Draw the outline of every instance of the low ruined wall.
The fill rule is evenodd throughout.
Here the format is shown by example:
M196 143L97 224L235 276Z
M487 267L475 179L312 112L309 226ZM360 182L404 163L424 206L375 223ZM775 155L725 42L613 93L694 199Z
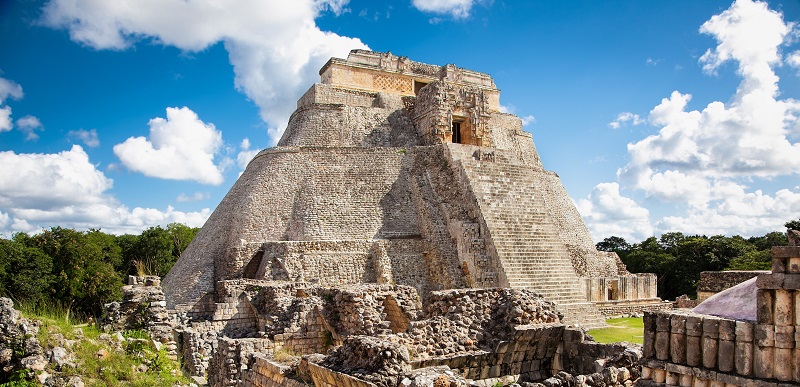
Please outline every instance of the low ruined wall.
M217 350L210 361L208 373L209 384L213 386L226 386L238 384L241 376L242 370L246 367L251 356L255 354L272 353L274 349L274 343L268 339L238 339L220 338Z
M796 346L794 326L779 326L727 319L714 316L695 314L688 311L645 313L644 322L644 338L642 380L640 385L710 385L714 386L737 385L779 386L772 379L800 382L797 373L792 374L794 354Z
M717 293L746 281L763 273L769 273L769 271L705 271L700 273L700 280L697 286L697 297L698 301L702 301Z
M666 311L674 308L674 303L667 301L663 301L659 298L653 298L653 299L613 301L599 302L593 303L604 316L626 316L643 314L645 312Z
M414 369L435 366L447 366L454 370L458 370L463 377L475 380L495 378L509 375L517 377L521 380L542 380L551 374L553 359L559 346L565 328L563 324L544 324L537 326L531 326L517 327L509 340L499 341L493 351L476 351L471 353L423 359L410 362Z
M290 378L287 374L291 371L291 367L269 360L262 356L255 354L253 358L250 368L242 371L241 381L243 386L262 387L309 387L304 382Z

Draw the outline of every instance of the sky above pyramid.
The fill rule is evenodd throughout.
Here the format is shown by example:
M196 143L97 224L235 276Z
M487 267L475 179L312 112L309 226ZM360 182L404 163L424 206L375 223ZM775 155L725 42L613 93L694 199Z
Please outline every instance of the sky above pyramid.
M372 49L436 65L450 64L491 74L501 92L502 108L521 117L533 137L545 168L557 172L597 241L615 234L632 242L670 231L710 235L757 235L782 230L786 221L800 218L800 26L800 4L794 1L671 1L559 2L446 0L377 2L362 0L269 1L131 0L109 1L55 0L0 2L0 235L35 231L57 225L82 229L97 228L116 233L137 233L147 227L177 222L200 227L256 152L276 144L299 97L319 78L318 69L331 57L345 58L350 49Z

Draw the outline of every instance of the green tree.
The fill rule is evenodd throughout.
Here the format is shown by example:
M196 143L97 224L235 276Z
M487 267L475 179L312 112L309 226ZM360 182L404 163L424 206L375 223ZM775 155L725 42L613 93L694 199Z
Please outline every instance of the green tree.
M52 271L53 263L51 258L38 249L26 246L18 241L0 239L0 294L11 297L17 300L22 300L37 304L43 303L50 299L51 295Z
M72 229L54 227L29 238L28 243L52 258L53 262L54 288L56 300L81 313L89 315L98 315L104 303L118 299L121 293L122 282L111 263L107 262L109 247L97 242L108 239L96 234L90 238L85 234Z
M611 236L606 238L602 241L596 244L596 248L600 251L613 252L628 251L631 247L625 240L624 238L615 236Z
M771 270L772 264L772 258L770 250L753 250L731 260L726 270Z
M751 244L758 250L769 250L775 246L785 246L789 243L786 234L783 232L779 232L775 231L758 237L751 237L747 239L747 242Z
M800 230L800 219L796 220L788 221L789 222L785 223L785 227L790 230Z

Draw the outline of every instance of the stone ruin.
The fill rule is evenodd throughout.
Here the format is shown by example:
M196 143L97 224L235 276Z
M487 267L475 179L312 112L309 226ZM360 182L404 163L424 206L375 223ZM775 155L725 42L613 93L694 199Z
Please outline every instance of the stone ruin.
M554 353L568 326L587 328L605 326L604 316L672 308L657 297L654 274L630 274L616 254L597 251L586 227L556 174L543 168L530 134L523 131L521 119L500 109L499 92L490 75L456 67L427 65L387 53L353 50L346 59L332 58L320 71L321 80L302 96L277 147L261 151L251 162L164 280L165 307L181 317L184 358L193 374L207 374L214 384L227 385L236 380L262 386L242 370L268 369L280 375L282 368L260 360L264 354L312 355L340 345L346 353L372 356L369 348L386 348L388 369L404 375L424 366L449 366L453 377L483 380L516 374L531 380L552 376ZM321 369L352 376L351 372L330 362L343 357L334 355L317 363L303 357L302 367L291 370L314 376ZM480 317L500 307L505 313L538 316L528 323L504 319L496 327ZM504 355L496 342L520 342L536 355ZM426 364L424 359L459 356L463 352L479 360ZM427 310L445 295L453 296L449 311ZM535 325L535 344L517 327ZM460 319L475 322L467 329L457 324ZM425 340L434 340L437 348L429 348ZM484 309L469 308L483 303Z
M741 386L778 387L800 385L800 242L790 234L799 232L789 230L791 246L772 247L772 269L770 273L761 273L754 279L719 293L702 303L693 310L681 310L646 313L644 317L644 341L641 378L637 385L644 386L701 386L708 387ZM754 305L756 310L752 315L740 313Z

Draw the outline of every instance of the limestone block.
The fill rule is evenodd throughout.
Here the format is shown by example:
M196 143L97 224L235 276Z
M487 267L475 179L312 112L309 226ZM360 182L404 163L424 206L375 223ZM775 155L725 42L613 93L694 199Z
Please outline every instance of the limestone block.
M770 289L758 289L756 298L757 308L757 320L758 324L774 324L774 291Z
M791 381L793 378L793 358L794 350L791 348L775 348L774 371L774 378L783 381Z
M666 375L666 371L662 369L654 369L652 375L653 375L652 379L657 383L664 383L665 381Z
M774 324L781 326L794 325L793 306L793 291L782 289L775 290L774 311Z
M655 350L656 328L656 314L650 312L646 312L643 317L644 332L643 333L643 358L648 359L655 357Z
M787 268L786 268L788 273L795 274L800 273L800 257L789 257L788 260L787 264Z
M686 361L686 316L677 314L673 314L670 319L671 326L670 339L670 357L672 362L679 364L684 364Z
M719 325L720 319L713 317L706 317L703 321L703 347L702 362L704 367L711 369L716 368L717 364L718 352Z
M702 363L702 342L701 338L703 325L703 317L697 316L687 316L686 321L686 364L693 366L700 366Z
M736 339L735 364L736 374L747 376L752 374L753 362L753 324L742 321L736 321Z
M692 387L693 383L693 376L690 374L681 374L680 381L680 386L685 387Z
M720 319L719 324L719 337L717 366L720 371L729 372L734 369L735 336L736 321L725 319Z
M674 386L679 385L680 375L680 374L668 371L665 378L665 382L667 385Z
M772 378L774 375L774 370L775 364L774 360L775 354L775 348L771 347L763 347L755 346L753 357L753 373L756 377L763 378Z
M670 353L669 343L670 341L670 315L666 313L658 313L656 319L655 355L658 360L668 360Z

